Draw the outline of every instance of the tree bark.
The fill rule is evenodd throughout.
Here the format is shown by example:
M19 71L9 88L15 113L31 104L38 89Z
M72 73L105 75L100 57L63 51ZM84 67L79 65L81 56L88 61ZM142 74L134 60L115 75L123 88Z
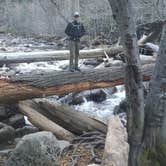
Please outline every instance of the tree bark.
M69 58L69 51L67 50L63 50L59 51L35 52L30 52L24 53L26 52L12 53L0 53L0 64L20 63L25 63L45 61L62 60L68 60ZM80 53L80 59L95 58L103 57L105 56L104 51L106 51L108 55L114 55L119 53L123 51L123 47L122 46L118 46L116 47L104 48L85 50L81 50Z
M43 73L39 72L34 72L11 76L6 78L0 78L0 103L12 103L21 100L44 97L54 95L62 95L67 94L73 92L77 92L90 89L102 88L106 87L110 87L123 84L124 82L124 67L112 67L114 68L109 68L89 70L84 71L80 72L54 72L56 71ZM150 80L153 70L154 65L150 64L152 65L147 65L143 66L144 80L146 81Z
M73 108L67 105L60 103L51 102L45 99L36 99L38 100L30 101L26 101L30 106L43 115L57 124L61 126L71 132L75 134L81 134L85 131L99 131L105 133L106 133L107 129L107 125L102 121L98 119L94 118L87 114L76 110Z
M132 10L132 4L131 0L109 0L109 2L111 6L113 14L115 20L119 26L120 31L122 40L122 44L125 50L126 54L126 58L125 81L126 93L128 105L128 132L130 148L129 157L129 165L132 166L139 166L140 164L140 153L143 130L144 124L144 104L143 87L142 78L141 65L139 57L139 53L137 43L137 39L135 23L133 19L134 12Z
M42 130L49 131L51 131L57 138L66 140L71 141L74 137L74 135L70 132L66 130L60 126L56 124L41 114L39 113L35 110L25 101L22 101L18 104L20 112L24 114L24 115L28 117L29 121L36 127Z
M147 98L145 109L146 116L144 137L145 145L148 148L154 148L159 145L166 144L166 95L166 46L165 48L166 42L166 24L165 24L163 29L162 38L160 45L160 49L158 58L156 64L154 73L150 86L150 92Z

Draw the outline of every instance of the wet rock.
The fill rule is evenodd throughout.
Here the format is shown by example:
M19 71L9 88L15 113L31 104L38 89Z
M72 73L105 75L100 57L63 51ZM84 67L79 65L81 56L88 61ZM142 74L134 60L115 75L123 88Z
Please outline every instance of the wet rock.
M7 51L7 49L3 47L1 48L0 49L2 51Z
M103 101L106 100L107 96L106 92L104 90L100 89L96 89L94 90L90 90L84 91L78 94L72 95L70 95L70 99L68 96L68 102L65 103L67 103L71 105L71 104L73 105L77 105L81 104L85 102L85 100L88 101L93 101L98 103Z
M16 137L24 137L22 136L30 134L34 133L39 132L39 129L33 126L23 126L25 127L16 129Z
M114 114L116 115L117 114L124 113L125 112L126 114L127 110L127 103L126 99L122 101L121 101L118 107L117 105L114 109Z
M2 121L2 120L7 118L8 116L7 112L4 106L0 106L0 121Z
M14 105L9 105L11 106L7 105L0 105L0 120L1 122L6 119L16 114L17 113L16 108Z
M3 123L4 123L11 126L15 128L17 128L25 126L25 122L24 117L22 114L16 114L3 121Z
M0 143L4 143L10 140L13 140L15 136L15 131L13 127L12 129L12 127L7 125L3 123L0 123Z
M64 47L64 44L62 42L58 42L60 43L57 43L57 46L61 48L62 47Z
M27 166L59 166L59 156L62 151L65 147L69 146L69 143L65 141L58 141L54 135L50 132L38 132L38 133L26 135L21 140L17 145L13 153L10 158L9 158L5 164L5 166L16 166L20 165Z
M97 60L93 59L91 60L85 60L83 64L86 65L98 66L101 62Z
M73 100L69 102L69 105L79 105L83 103L84 103L84 97L82 96L76 96L71 99Z
M105 100L106 100L107 95L106 94L103 90L98 90L96 93L94 90L94 93L92 89L91 95L90 93L89 99L95 102L101 102Z
M24 116L18 112L17 106L15 105L0 105L0 121L6 124L15 128L22 127L26 124L25 123Z
M39 67L44 67L42 68L46 67L45 68L47 67L45 63L36 63L36 66Z
M0 115L1 113L5 115L7 117L9 117L16 114L17 112L18 114L18 110L16 106L17 105L0 105L0 113L1 111ZM2 112L3 112L4 113L2 113Z

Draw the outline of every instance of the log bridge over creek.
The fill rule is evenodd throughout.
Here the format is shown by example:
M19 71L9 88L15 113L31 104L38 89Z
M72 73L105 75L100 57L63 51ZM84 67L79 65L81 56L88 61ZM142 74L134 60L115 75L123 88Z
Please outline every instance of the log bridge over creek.
M43 98L48 96L57 95L61 96L73 92L77 92L90 89L112 87L118 85L124 84L125 66L115 66L113 67L101 68L97 69L85 70L80 72L58 71L35 71L27 73L21 74L0 75L0 104L18 103L18 107L21 113L27 116L31 123L42 130L50 131L55 134L57 138L71 141L75 136L75 134L79 134L85 131L92 131L97 130L106 133L107 129L107 125L103 122L94 118L95 117L90 117L86 114L82 112L78 112L74 110L68 106L60 105L57 103L50 103L44 99L39 102L34 102L34 100L22 101L23 100L38 98ZM48 58L49 60L57 60L57 57L52 59L53 55L51 53L51 59L49 59L43 52L42 58L40 58L39 52L33 60L32 56L34 53L27 53L23 54L24 59L20 57L22 53L16 53L12 55L11 53L4 54L0 52L0 63L4 64L28 62L44 61ZM143 77L144 81L148 81L151 77L153 72L155 59L148 59L141 58L142 64L142 69ZM103 57L105 53L104 52L105 50L98 49L99 52L95 54L94 52L85 57L82 55L84 58L90 57L91 58ZM66 52L63 59L67 59L68 55ZM107 54L109 52L111 50L106 50ZM31 55L29 59L28 55Z
M0 75L0 103L9 103L27 99L38 98L54 95L62 95L67 94L72 92L76 92L90 89L110 87L123 84L124 82L124 66L119 67L115 66L116 67L103 68L88 70L77 72L72 73L68 71L54 71L50 72L46 71L47 72L34 71L29 73L6 76L6 77ZM69 55L69 51L63 50L64 51L41 52L32 52L24 53L26 52L20 53L22 52L16 53L0 53L0 64L20 63L27 62L49 61L54 60L63 60L68 59ZM123 52L123 46L117 46L115 47L106 48L102 48L87 50L80 50L80 58L100 58L106 56L107 60L111 56ZM152 73L155 60L154 58L150 58L146 59L147 58L141 56L142 64L152 64L150 65L143 65L142 68L145 81L150 79Z
M78 92L84 90L99 88L114 87L112 86L120 85L124 83L124 67L108 67L110 68L95 69L91 70L87 70L79 72L60 71L42 72L38 72L36 71L28 73L13 75L8 76L5 78L0 76L0 103L7 103L16 102L22 100L30 99L35 98L39 98L54 95L62 95L67 94L73 92ZM142 70L145 81L149 80L152 74L154 66L152 63L148 65L143 65Z

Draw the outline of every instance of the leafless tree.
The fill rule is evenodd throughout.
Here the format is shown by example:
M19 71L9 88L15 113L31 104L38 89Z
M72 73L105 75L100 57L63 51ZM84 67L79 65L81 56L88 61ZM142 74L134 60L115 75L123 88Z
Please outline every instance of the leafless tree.
M136 27L133 16L134 12L132 10L131 0L109 0L109 2L111 6L113 14L113 16L115 20L119 26L119 28L123 46L124 46L126 53L126 74L125 81L126 95L128 103L128 138L130 146L129 161L129 165L131 166L135 166L139 165L139 160L141 145L143 131L144 121L144 105L143 86L142 79L141 66L139 57L139 53L137 45Z
M150 92L147 99L145 109L144 108L143 86L142 81L141 66L138 52L136 30L132 8L132 0L108 0L112 8L113 16L115 20L119 26L120 34L122 39L122 43L126 51L126 77L125 79L126 95L128 103L128 110L127 114L128 118L128 139L130 146L129 159L128 166L140 166L144 165L148 166L152 166L155 164L161 165L166 164L165 159L163 162L164 155L166 152L166 130L165 132L166 126L166 46L165 48L166 40L166 25L164 25L160 47L159 56L156 65L154 74L152 79L150 88ZM152 157L150 155L155 148L155 156L157 161ZM157 150L159 149L162 150L162 151ZM159 157L163 159L158 159Z

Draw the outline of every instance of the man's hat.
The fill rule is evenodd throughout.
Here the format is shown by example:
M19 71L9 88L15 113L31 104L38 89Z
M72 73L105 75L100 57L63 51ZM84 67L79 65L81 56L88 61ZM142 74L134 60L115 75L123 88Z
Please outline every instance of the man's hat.
M79 17L80 16L79 12L74 12L73 16L75 17Z

